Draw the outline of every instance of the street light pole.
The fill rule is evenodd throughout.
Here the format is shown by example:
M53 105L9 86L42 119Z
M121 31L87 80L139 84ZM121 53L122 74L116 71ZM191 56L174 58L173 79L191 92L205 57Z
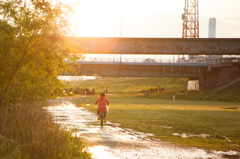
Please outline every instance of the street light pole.
M122 36L122 8L121 10L121 38Z
M116 36L116 18L114 18L114 39ZM113 62L115 62L115 54L113 54Z
M116 18L114 18L114 37L116 36L116 32L115 34L116 30Z
M122 37L122 8L121 10L121 39ZM120 62L122 62L122 54L120 54Z

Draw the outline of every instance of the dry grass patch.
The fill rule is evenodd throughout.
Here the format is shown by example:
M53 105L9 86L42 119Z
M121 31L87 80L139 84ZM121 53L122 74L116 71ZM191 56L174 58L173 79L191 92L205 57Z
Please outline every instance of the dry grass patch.
M60 127L52 122L52 118L46 111L42 110L38 105L28 104L5 106L0 108L0 122L1 120L0 129L0 158L36 158L34 159L51 158L57 159L64 158L91 158L91 155L87 152L86 145L81 139L77 137L73 137L70 133L60 130Z

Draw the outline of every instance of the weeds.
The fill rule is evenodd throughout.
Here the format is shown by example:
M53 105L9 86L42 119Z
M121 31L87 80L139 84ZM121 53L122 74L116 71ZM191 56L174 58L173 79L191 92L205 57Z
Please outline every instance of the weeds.
M0 108L0 122L1 120L0 129L0 158L34 158L38 159L47 158L91 158L91 154L87 153L86 144L80 139L76 137L71 136L69 132L62 131L60 127L52 122L52 117L44 110L40 107L34 104L26 103L21 104L6 105Z

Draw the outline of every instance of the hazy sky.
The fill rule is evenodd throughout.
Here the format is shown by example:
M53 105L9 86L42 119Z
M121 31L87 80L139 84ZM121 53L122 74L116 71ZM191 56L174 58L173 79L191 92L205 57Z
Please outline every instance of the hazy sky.
M114 25L116 29L115 33L116 37L121 37L121 8L122 10L122 37L138 37L181 38L182 36L182 21L181 16L183 11L185 0L81 0L80 6L77 12L75 21L81 36L114 37ZM199 10L200 38L208 38L208 26L209 18L215 17L217 21L216 26L216 38L240 38L240 0L199 0Z

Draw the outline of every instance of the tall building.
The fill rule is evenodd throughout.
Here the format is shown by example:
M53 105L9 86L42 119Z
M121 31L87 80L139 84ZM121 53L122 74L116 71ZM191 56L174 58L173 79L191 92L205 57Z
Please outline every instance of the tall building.
M208 38L216 38L216 18L210 18L209 21L209 27L208 34ZM208 55L207 58L210 59L223 58L223 55Z
M208 34L208 38L216 38L216 18L210 18L209 21L209 27Z

